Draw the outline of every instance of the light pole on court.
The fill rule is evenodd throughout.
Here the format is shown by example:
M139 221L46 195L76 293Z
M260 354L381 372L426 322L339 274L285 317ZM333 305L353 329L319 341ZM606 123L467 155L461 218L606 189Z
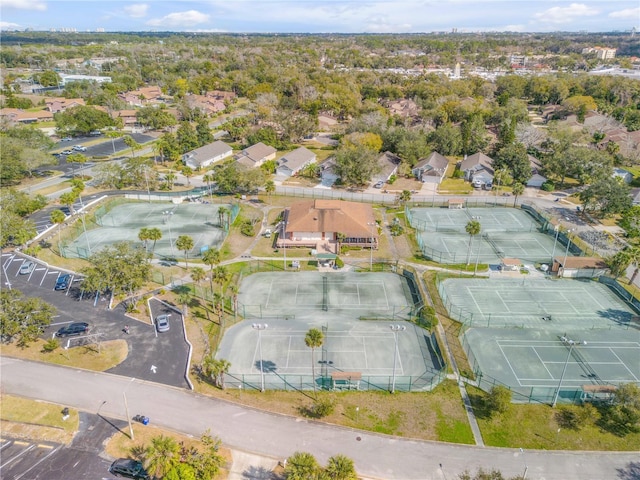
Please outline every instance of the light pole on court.
M557 225L554 227L555 235L554 244L553 246L551 258L551 265L553 265L553 264L555 253L558 237L560 229L559 230L559 225Z
M564 346L569 346L569 350L564 364L560 379L554 397L552 404L552 407L555 407L557 402L563 381L565 376L568 363L572 353L573 349L576 345L587 345L587 341L577 342L564 336L560 338Z
M392 377L391 394L395 393L395 389L396 369L398 353L398 333L402 331L406 330L406 326L402 325L395 325L391 324L390 328L394 334L395 345L394 352L393 368Z
M373 253L374 235L374 231L373 229L376 224L375 222L370 222L367 224L371 227L371 231L370 252L370 271L373 271Z
M568 230L567 231L567 246L566 246L564 258L562 268L563 268L562 273L562 277L564 277L564 275L566 267L566 262L568 257L569 249L571 242L570 233L573 231L570 229Z
M261 384L261 392L265 392L264 381L264 374L263 361L261 341L261 331L268 329L268 324L261 324L255 323L251 325L253 329L258 331L258 344L260 359Z
M524 452L523 448L519 448L520 451L523 456L524 464L524 471L522 476L522 480L526 480L527 473L528 471L528 467L525 456L524 455L525 452Z

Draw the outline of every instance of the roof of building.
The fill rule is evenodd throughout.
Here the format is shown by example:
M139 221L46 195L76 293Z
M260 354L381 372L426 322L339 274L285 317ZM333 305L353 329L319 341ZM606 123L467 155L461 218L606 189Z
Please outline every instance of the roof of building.
M293 204L290 208L286 228L286 232L334 232L341 233L349 237L369 237L373 235L377 237L377 229L372 229L371 225L375 223L375 219L372 206L368 204L335 200L316 199Z
M387 151L378 156L377 162L380 168L379 177L387 178L394 173L401 161L400 157L388 151Z
M291 171L295 171L306 164L306 163L311 162L316 160L316 154L303 146L302 146L287 154L278 160L278 166L285 166L291 170Z
M573 257L569 256L571 257L566 257L566 264L562 265L565 261L565 257L555 257L554 262L559 264L568 269L591 269L593 268L604 269L608 268L607 264L602 258L598 257Z
M189 159L194 163L201 164L206 161L224 154L232 154L232 147L221 141L216 141L207 145L206 145L187 153L183 156L184 160Z
M258 143L246 148L236 156L239 163L248 167L253 167L257 163L263 160L267 157L276 153L276 149L261 142Z
M502 260L502 264L506 266L518 266L522 265L522 261L520 259L514 258L503 258Z
M414 171L419 169L427 171L428 170L432 170L441 174L444 175L448 166L449 162L447 158L437 152L432 152L430 155L418 161L418 162L413 168Z
M493 174L494 170L492 165L493 161L490 157L480 152L474 154L469 156L461 162L460 166L460 170L463 171L473 169L479 166L483 167Z

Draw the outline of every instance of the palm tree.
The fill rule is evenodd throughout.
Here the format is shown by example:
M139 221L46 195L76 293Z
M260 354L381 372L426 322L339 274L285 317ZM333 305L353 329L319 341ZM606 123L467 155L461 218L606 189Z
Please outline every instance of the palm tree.
M187 166L184 166L182 169L182 174L186 177L188 184L189 186L190 184L190 177L193 176L194 172L192 168Z
M630 259L626 251L622 250L607 259L607 265L609 268L611 273L616 279L625 273L630 264Z
M179 250L184 251L185 259L185 268L189 269L188 268L187 256L188 252L194 247L194 243L193 238L187 235L182 235L177 238L176 242L176 246Z
M496 190L496 197L499 192L502 185L508 186L514 181L509 171L510 170L504 169L500 169L495 172L494 177L494 181L497 185Z
M206 278L206 273L204 269L201 267L197 266L192 268L191 275L192 280L196 283L196 287L200 285L200 282Z
M224 295L223 290L225 282L229 279L229 273L226 267L222 266L216 266L212 273L212 277L220 286L219 303L220 301L220 318L222 321L224 309Z
M112 144L113 152L114 156L116 154L115 145L115 139L123 136L122 132L121 132L117 130L114 130L106 132L106 137L111 138Z
M68 163L72 164L72 175L75 179L75 169L73 165L73 163L78 163L82 164L86 162L88 158L84 155L79 153L74 153L72 154L67 156L66 159L66 163Z
M337 248L337 252L335 252L339 255L341 254L341 250L342 244L346 238L346 236L344 233L340 232L336 232Z
M64 222L66 218L66 215L61 210L58 209L54 210L50 213L50 219L52 223L59 225L58 231L59 241L59 245L61 242L61 227Z
M640 246L631 246L624 249L623 252L625 252L629 263L627 264L633 266L634 270L629 282L631 286L634 282L640 270Z
M215 178L213 174L208 174L203 175L203 182L204 180L207 184L208 191L210 196L210 200L212 201L212 193L211 184L214 182Z
M210 284L212 295L213 293L213 270L216 265L220 262L221 258L220 251L214 248L213 249L209 249L204 252L202 259L203 263L210 266Z
M238 297L239 287L235 284L233 284L229 286L229 291L231 292L232 296L233 309L234 315L234 319L237 319L238 303Z
M305 343L307 347L311 348L312 356L312 369L313 381L314 393L316 390L315 360L315 348L321 347L324 341L324 335L322 331L316 328L312 328L305 334Z
M135 159L135 151L141 148L141 145L129 135L126 135L123 140L126 145L132 150L132 155Z
M211 378L216 386L224 390L224 375L229 371L231 364L228 360L222 359L217 359L211 354L205 358L202 367L202 371L205 376Z
M139 240L142 241L146 252L147 249L147 243L150 238L149 237L149 229L144 227L140 229L138 236Z
M474 236L480 233L481 229L481 225L479 221L475 220L470 220L467 224L465 228L466 232L470 235L470 239L468 247L467 259L466 264L469 265L470 261L471 248L472 240Z
M179 293L178 297L179 303L183 306L182 313L183 316L185 320L186 320L188 313L187 308L189 303L191 299L191 295L190 291L184 291L180 293Z
M158 478L162 478L165 474L180 462L180 448L178 443L171 437L160 435L160 436L152 438L150 443L145 449L143 453L144 463L147 470L150 474Z
M220 206L218 210L219 220L220 226L226 230L228 231L229 230L228 221L230 210L224 206ZM226 224L225 222L225 217L227 220Z
M328 478L332 480L357 480L357 474L355 469L353 460L341 454L329 457L325 472Z
M514 195L514 208L516 205L518 196L522 195L524 193L525 187L522 183L518 182L517 182L513 184L512 191Z
M270 196L274 193L276 188L273 180L267 180L265 183L265 191L268 197L270 198Z
M411 200L412 193L408 190L403 190L402 192L397 195L396 201L402 206L403 206Z
M173 187L175 181L177 177L176 176L173 172L170 172L165 175L165 179L167 183L168 188L172 191Z
M316 459L312 454L305 452L296 452L287 459L285 470L285 478L288 480L307 480L317 478L320 468Z
M66 192L61 195L60 194L59 200L62 204L68 207L72 215L75 214L75 210L73 207L73 205L78 197L76 193L72 191L68 192Z
M147 230L147 236L148 240L153 240L152 250L152 254L154 252L157 240L160 240L162 237L162 231L158 228L154 227Z

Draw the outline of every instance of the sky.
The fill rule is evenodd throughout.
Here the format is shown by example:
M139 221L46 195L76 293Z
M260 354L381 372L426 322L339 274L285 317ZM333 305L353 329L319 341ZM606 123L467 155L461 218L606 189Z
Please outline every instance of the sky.
M596 32L627 31L634 27L640 31L640 0L341 0L158 0L136 1L114 0L0 0L0 30L44 30L70 28L79 31L168 31L254 33L410 33L449 31L455 28L458 32L499 31L525 32L578 31Z

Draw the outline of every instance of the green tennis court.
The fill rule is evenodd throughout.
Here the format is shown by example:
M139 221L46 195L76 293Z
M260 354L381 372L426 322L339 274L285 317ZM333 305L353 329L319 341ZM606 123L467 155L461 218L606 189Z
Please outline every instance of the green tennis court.
M184 252L178 250L175 243L179 236L188 235L194 240L194 248L187 254L191 257L198 256L205 248L220 248L227 234L220 222L222 218L219 213L220 209L231 211L232 205L189 203L180 204L131 202L118 205L103 214L95 214L99 227L86 231L65 247L66 257L83 257L108 245L122 241L129 241L140 244L138 236L141 228L158 228L163 236L155 242L150 241L147 246L149 251L153 251L156 256L165 258L184 257Z

